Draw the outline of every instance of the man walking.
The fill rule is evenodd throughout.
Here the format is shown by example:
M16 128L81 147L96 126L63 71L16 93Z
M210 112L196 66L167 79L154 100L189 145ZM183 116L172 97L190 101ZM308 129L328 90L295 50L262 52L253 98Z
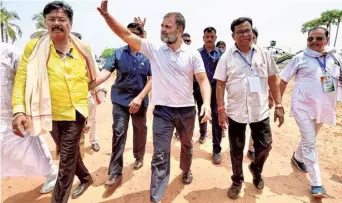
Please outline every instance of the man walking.
M233 21L231 25L232 36L236 44L225 53L218 63L214 77L217 79L217 101L220 127L227 128L227 123L229 123L228 130L230 146L230 154L232 165L233 174L231 178L233 182L228 191L228 197L232 199L237 199L239 195L244 180L242 168L243 155L243 151L245 143L245 137L246 125L249 124L254 142L255 152L255 160L248 166L253 176L253 185L261 191L264 187L264 182L261 173L265 162L271 149L272 139L272 135L270 129L268 100L269 86L276 105L274 116L275 120L279 119L279 128L284 120L283 114L284 112L281 103L281 98L277 78L278 69L275 63L269 54L252 42L252 25L253 27L252 19L243 17ZM224 88L226 88L227 100L228 106L224 107Z
M130 117L132 118L133 132L133 153L136 160L134 164L134 169L137 170L143 166L143 160L145 152L147 133L146 118L147 108L149 103L148 94L150 92L152 84L151 71L151 66L149 61L146 57L133 47L128 45L115 50L111 58L106 63L100 74L97 78L97 85L107 80L116 69L116 80L112 87L111 96L113 107L113 128L112 153L108 171L109 179L105 184L106 187L115 186L121 183L122 179L123 161L123 156L127 135L129 121ZM137 36L143 38L144 36L144 31L138 23L131 23L126 27Z
M204 43L203 47L199 49L199 51L203 60L207 76L209 80L211 87L212 91L211 95L212 129L213 156L212 157L214 164L221 164L221 158L220 153L221 151L222 129L218 122L218 117L216 97L216 79L213 78L217 64L222 54L219 48L215 48L215 42L217 38L216 33L216 29L212 27L208 27L204 29L204 34L203 39ZM200 109L203 103L201 92L199 85L195 79L194 82L194 97L197 104L198 111L198 115L200 126L200 136L199 141L202 145L206 140L207 128L207 123L202 123L200 122L202 118L199 113L200 113Z
M152 84L152 103L155 105L153 123L153 141L154 151L151 164L152 172L151 177L150 196L151 202L160 202L168 185L170 174L170 146L174 129L175 127L180 136L181 148L181 154L180 167L183 172L182 182L185 184L190 184L194 178L191 171L192 153L192 140L195 118L195 112L193 94L193 76L195 76L200 85L204 103L201 109L201 114L205 116L201 122L206 122L210 116L210 85L208 81L202 59L198 51L189 47L183 43L182 37L185 27L185 19L179 12L169 13L164 16L161 28L161 39L163 43L158 44L154 44L147 40L137 36L123 26L107 12L107 5L108 1L102 1L101 8L98 9L112 31L131 46L145 55L150 60L153 77Z
M68 201L75 173L80 180L80 184L76 187L72 193L72 198L76 198L83 194L86 189L91 185L93 181L91 176L84 164L81 158L79 148L81 132L85 126L86 119L88 116L88 86L92 87L95 83L96 73L96 63L91 52L89 47L76 37L70 34L73 20L73 10L69 5L62 1L55 1L47 4L43 11L48 33L37 39L32 40L26 45L23 57L21 59L15 81L12 100L13 110L13 132L21 137L23 129L30 132L31 135L38 135L50 131L55 142L60 156L59 170L57 182L52 197L52 202L64 203ZM96 88L90 91L94 95L103 93ZM98 104L103 97L95 97Z

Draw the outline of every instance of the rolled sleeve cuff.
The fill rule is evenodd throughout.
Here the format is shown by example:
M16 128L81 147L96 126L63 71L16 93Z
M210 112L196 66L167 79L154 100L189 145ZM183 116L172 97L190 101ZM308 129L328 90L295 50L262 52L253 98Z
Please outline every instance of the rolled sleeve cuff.
M21 113L25 113L25 106L23 105L15 105L13 108L13 115L16 113L23 112Z
M226 81L226 78L214 75L214 77L213 78L217 80L224 81Z

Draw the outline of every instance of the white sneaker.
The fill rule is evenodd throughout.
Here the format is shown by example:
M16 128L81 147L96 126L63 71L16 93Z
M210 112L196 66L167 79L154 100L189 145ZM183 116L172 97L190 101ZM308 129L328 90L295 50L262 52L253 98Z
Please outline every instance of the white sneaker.
M58 170L56 167L55 170L50 174L46 176L45 175L46 179L46 180L40 191L41 194L45 194L51 192L53 190L57 180L58 174Z

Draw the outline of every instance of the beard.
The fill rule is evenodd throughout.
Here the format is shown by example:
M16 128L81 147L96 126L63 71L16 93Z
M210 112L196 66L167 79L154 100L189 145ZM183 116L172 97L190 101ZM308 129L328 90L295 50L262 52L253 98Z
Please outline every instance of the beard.
M174 44L178 39L177 35L177 31L175 31L175 32L167 34L165 34L161 33L161 41L163 41L165 43L170 44Z

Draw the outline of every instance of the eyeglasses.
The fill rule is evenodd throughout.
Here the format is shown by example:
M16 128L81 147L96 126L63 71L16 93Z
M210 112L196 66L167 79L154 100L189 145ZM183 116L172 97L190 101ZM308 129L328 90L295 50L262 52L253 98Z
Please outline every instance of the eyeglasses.
M240 30L236 32L235 33L240 36L243 36L244 34L248 34L252 33L252 30L251 29L247 29L245 30Z
M192 41L190 40L182 40L186 43L190 43Z
M315 38L314 37L308 37L307 40L309 42L311 42L315 39L317 41L323 41L324 39L324 37L320 36Z
M46 21L51 24L55 23L57 21L59 23L64 23L68 21L68 19L64 18L47 18Z

